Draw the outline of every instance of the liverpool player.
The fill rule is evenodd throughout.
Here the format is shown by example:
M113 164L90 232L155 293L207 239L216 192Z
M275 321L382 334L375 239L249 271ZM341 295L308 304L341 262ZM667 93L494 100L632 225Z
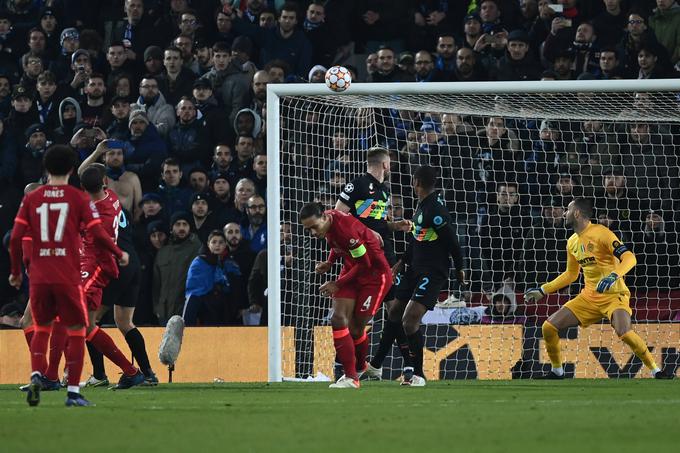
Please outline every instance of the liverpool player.
M121 265L127 264L128 255L120 250L102 228L101 221L94 205L81 191L68 185L68 180L74 169L76 158L74 151L68 146L57 145L49 148L44 155L43 164L48 174L48 183L39 189L25 196L15 219L11 240L11 273L9 277L10 285L18 288L22 281L22 238L26 235L31 236L33 245L30 266L31 276L29 289L32 315L36 327L31 343L31 381L27 397L28 404L34 406L38 404L47 366L46 355L51 323L57 315L68 328L68 340L65 354L69 373L66 406L88 406L92 404L80 394L79 381L83 366L86 326L88 322L80 280L80 235L82 229L88 230L97 245L115 255Z
M576 199L569 204L565 216L565 225L574 229L574 233L567 241L567 270L553 280L536 288L529 289L524 295L525 299L534 302L576 281L582 267L584 276L584 287L580 294L569 301L541 325L545 347L553 368L539 379L563 379L564 375L559 340L559 330L579 325L583 328L607 318L618 336L626 344L651 372L652 377L659 379L672 379L674 375L663 371L659 368L643 339L632 330L630 300L630 292L622 278L636 265L636 258L632 251L610 230L603 225L592 224L590 220L593 215L592 205L585 199Z
M393 237L393 231L410 231L412 224L409 220L394 221L388 218L388 208L390 200L390 190L388 180L391 162L388 149L375 147L367 150L367 170L365 174L355 179L345 186L335 206L336 210L351 214L369 228L381 235L384 244L383 248L386 259L391 266L395 265L396 261ZM359 369L359 373L362 378L382 379L382 363L390 351L395 341L405 359L408 354L408 344L401 324L401 313L397 313L394 297L394 287L392 287L385 297L388 316L384 324L377 352L364 370Z
M102 304L102 297L103 291L112 279L118 278L119 270L115 258L110 251L97 247L90 231L86 231L83 240L83 250L81 256L81 265L82 283L89 315L89 323L87 329L86 341L124 371L115 389L126 389L144 382L144 376L142 372L135 368L117 347L111 337L96 325L98 311ZM119 225L122 211L120 201L113 191L104 188L106 178L105 167L100 164L92 164L80 174L81 185L89 195L97 209L104 229L113 241L117 243Z
M465 286L465 275L463 269L463 260L456 234L452 226L449 213L435 189L437 185L437 170L430 166L421 166L416 169L412 179L412 187L419 201L413 219L414 227L406 255L407 270L396 287L396 311L402 314L402 323L409 345L410 357L405 363L402 385L424 386L423 357L424 340L420 328L422 318L428 310L432 310L437 302L440 292L448 287L448 282L451 256L457 272L457 277L461 285Z
M331 321L337 360L343 365L345 373L330 388L360 388L357 369L364 369L366 365L365 360L368 350L368 340L365 330L365 326L375 313L385 295L392 285L391 270L382 250L379 236L349 214L334 210L324 211L322 205L315 203L309 203L302 208L299 215L303 227L310 232L313 237L321 239L325 238L331 248L330 254L327 260L316 265L315 269L316 273L327 273L336 259L342 257L344 261L342 270L337 280L324 283L320 288L321 294L333 297L333 313Z

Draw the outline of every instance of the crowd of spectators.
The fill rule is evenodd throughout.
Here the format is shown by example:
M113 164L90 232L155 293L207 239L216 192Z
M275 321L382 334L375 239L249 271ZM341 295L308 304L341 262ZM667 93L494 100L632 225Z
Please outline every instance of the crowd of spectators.
M7 235L26 184L44 181L41 156L51 143L71 144L84 166L97 161L106 165L109 188L115 191L132 222L134 244L142 262L142 282L136 323L159 324L184 311L188 324L216 325L266 322L266 217L267 153L266 136L266 84L321 82L327 67L341 63L349 68L355 82L560 80L675 77L680 59L680 7L674 0L468 0L341 0L285 2L278 0L0 0L0 234ZM288 198L303 201L315 195L332 207L340 188L363 167L363 150L377 144L388 147L393 154L393 215L407 216L412 204L409 178L414 164L430 163L442 169L446 195L456 219L473 280L496 286L528 279L543 280L557 272L566 239L561 213L571 196L584 193L597 199L599 220L629 234L649 256L663 252L667 262L643 262L647 286L674 284L657 277L677 264L676 218L679 180L674 126L645 123L565 122L405 111L382 112L357 109L343 127L329 127L327 112L308 104L293 108L283 125L284 186L301 190ZM281 266L285 273L294 271L294 258L300 251L290 218L283 218ZM18 296L2 281L0 306L14 300L25 303L25 291ZM8 256L0 254L0 275L7 275Z

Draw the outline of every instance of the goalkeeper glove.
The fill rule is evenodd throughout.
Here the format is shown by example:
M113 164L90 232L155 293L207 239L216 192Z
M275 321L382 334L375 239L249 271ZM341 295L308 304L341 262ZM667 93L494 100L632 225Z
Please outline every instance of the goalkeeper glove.
M619 277L616 273L612 272L607 276L601 279L598 284L596 289L598 293L603 293L610 289Z
M545 293L540 286L535 288L531 288L527 290L524 294L524 300L527 301L532 302L536 302L540 300L545 296Z

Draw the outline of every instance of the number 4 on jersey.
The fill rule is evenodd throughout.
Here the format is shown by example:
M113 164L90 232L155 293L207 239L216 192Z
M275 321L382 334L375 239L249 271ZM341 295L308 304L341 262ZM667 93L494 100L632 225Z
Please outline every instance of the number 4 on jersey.
M369 295L365 301L362 305L363 310L368 310L371 306L372 298L373 297Z

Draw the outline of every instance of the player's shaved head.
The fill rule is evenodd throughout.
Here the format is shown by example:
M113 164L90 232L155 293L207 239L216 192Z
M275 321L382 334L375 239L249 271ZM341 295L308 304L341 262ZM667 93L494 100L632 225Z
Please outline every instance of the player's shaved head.
M24 193L25 195L32 192L42 186L42 184L35 182L34 183L30 183L26 185L24 189Z
M591 201L584 198L580 198L573 201L575 207L581 214L585 219L591 219L593 216L593 206Z
M48 148L43 157L43 163L44 167L49 174L55 176L67 176L75 167L77 158L74 150L69 145L54 145Z
M103 181L105 174L100 167L94 165L90 165L84 170L80 176L81 185L88 193L93 194L97 193L101 191L103 187Z
M367 152L367 164L372 165L379 164L389 158L389 152L387 149L380 147L371 147Z

